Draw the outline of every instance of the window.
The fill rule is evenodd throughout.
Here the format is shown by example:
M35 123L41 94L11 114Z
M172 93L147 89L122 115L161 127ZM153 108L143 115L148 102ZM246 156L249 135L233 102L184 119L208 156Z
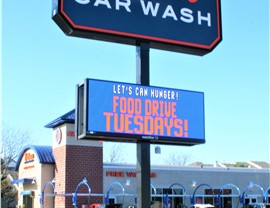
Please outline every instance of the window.
M204 204L208 204L215 205L217 202L215 197L214 196L214 195L219 193L219 189L215 189L214 192L214 194L212 190L213 189L205 189L204 192L205 192L204 195L205 193L204 200Z
M268 194L267 198L268 198L267 202L270 203L270 189L268 190Z
M223 189L223 191L220 198L221 207L226 208L232 208L232 197L230 195L232 194L232 190L230 189ZM211 195L211 197L204 197L204 202L205 204L209 204L216 205L217 203L217 198L215 197L213 197L213 195L215 196L219 195L220 191L220 189L214 189L214 194L211 189L205 189L205 195Z
M157 196L153 204L153 208L161 208L165 207L163 205L167 202L163 200L166 195L168 192L168 199L169 207L172 208L181 208L183 207L184 199L183 194L183 190L180 188L173 188L169 189L165 188L158 188L157 190L156 188L157 194Z

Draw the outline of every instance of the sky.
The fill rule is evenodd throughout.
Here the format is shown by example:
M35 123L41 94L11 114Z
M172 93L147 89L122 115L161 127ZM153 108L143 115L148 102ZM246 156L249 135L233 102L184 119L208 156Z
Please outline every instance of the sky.
M269 0L256 1L246 0L221 0L222 26L223 40L212 52L204 56L198 56L154 49L150 49L150 85L164 87L204 92L205 100L205 131L206 143L190 147L161 145L161 155L155 155L153 150L155 146L152 145L151 154L152 163L159 164L171 153L190 155L192 161L200 161L206 163L242 161L263 161L270 162L269 125ZM80 38L66 36L51 18L52 1L42 1L30 0L26 1L2 0L2 8L1 69L2 122L14 128L23 129L29 129L35 144L42 145L52 145L52 130L44 127L48 123L75 108L75 87L86 78L90 78L131 83L136 83L136 47L132 46ZM122 150L127 163L134 163L136 159L136 145L123 143ZM110 148L111 143L105 143L106 148Z

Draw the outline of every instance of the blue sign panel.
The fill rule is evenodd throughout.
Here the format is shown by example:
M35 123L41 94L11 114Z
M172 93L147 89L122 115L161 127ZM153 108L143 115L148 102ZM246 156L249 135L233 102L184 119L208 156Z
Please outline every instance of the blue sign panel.
M222 39L221 26L220 0L131 0L53 0L53 18L63 31L68 35L90 38L135 45L141 41L150 43L151 47L160 49L176 51L194 54L202 55L209 52L215 48Z
M205 142L204 117L204 94L200 92L173 89L156 87L149 87L138 85L123 83L87 79L85 84L86 96L86 130L87 136L101 137L117 141L122 140L126 140L135 142L139 140L148 140L157 143L178 144L191 145Z

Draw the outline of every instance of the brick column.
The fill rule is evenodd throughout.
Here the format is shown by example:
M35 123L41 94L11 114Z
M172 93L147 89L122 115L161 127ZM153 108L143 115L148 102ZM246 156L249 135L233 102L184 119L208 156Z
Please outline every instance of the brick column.
M58 194L69 194L74 193L77 186L79 182L86 178L91 189L91 193L96 193L103 194L103 151L102 142L95 142L87 140L75 140L73 132L74 132L74 124L64 124L58 128L54 129L55 134L61 132L61 136L60 143L58 138L57 142L53 142L53 153L55 157L56 164L55 165L55 191ZM72 196L55 196L55 208L73 208L72 201ZM77 207L81 207L82 204L103 203L103 197L97 197L77 196ZM83 183L78 190L78 193L88 193L87 187Z

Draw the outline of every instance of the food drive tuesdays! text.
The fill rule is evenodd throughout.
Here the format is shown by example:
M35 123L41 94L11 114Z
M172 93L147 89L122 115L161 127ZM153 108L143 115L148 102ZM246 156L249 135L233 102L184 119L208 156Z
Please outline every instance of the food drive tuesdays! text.
M103 112L103 116L105 116L106 124L106 131L109 132L113 131L119 133L162 136L175 137L188 137L188 119L180 118L177 109L180 99L179 91L167 89L155 88L117 84L112 84L112 90L113 94L111 102L112 102L112 110L109 112Z

